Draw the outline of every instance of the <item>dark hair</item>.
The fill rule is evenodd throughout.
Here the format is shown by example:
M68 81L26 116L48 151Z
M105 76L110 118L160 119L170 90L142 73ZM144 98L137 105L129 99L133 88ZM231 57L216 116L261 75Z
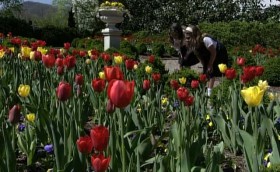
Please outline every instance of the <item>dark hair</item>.
M174 23L170 26L169 33L169 39L172 44L174 44L174 41L172 36L171 35L172 33L176 33L178 34L178 38L181 40L185 39L184 38L184 35L182 27L179 23Z

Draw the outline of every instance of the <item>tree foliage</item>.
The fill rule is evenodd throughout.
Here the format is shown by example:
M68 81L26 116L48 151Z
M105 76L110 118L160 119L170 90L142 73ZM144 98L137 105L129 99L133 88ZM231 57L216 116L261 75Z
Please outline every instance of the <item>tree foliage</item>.
M19 11L20 9L20 7L23 2L23 0L0 0L0 12L1 16L13 16L13 11Z

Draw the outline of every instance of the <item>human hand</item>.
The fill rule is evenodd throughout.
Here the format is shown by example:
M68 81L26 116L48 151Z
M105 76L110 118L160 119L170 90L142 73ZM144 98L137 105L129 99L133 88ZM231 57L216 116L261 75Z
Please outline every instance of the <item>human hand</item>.
M213 70L213 66L208 64L207 69L207 74L211 74Z

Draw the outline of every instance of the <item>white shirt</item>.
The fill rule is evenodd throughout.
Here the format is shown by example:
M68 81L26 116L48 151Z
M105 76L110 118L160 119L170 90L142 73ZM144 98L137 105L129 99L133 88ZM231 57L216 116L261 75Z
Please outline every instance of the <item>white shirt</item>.
M217 44L218 43L211 38L209 37L204 37L203 39L204 45L207 47L205 48L209 48L212 44L215 48L216 50Z

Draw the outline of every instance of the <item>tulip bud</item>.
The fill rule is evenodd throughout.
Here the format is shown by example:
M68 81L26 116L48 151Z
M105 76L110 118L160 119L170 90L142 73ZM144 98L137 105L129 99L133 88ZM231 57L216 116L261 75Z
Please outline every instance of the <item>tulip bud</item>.
M62 66L58 66L57 69L57 74L59 75L63 75L64 71L64 67Z
M20 106L18 105L14 105L9 111L8 121L13 124L15 124L19 122L20 120Z
M60 82L59 85L56 90L56 94L59 100L64 101L68 100L70 98L71 94L71 92L72 88L70 84L66 82Z
M79 74L78 73L75 77L75 83L78 85L83 85L84 82L83 75Z
M148 80L144 80L143 83L143 89L145 90L149 90L150 88L150 81Z
M113 103L109 100L107 102L106 108L106 112L109 113L113 113L115 111L115 107Z

